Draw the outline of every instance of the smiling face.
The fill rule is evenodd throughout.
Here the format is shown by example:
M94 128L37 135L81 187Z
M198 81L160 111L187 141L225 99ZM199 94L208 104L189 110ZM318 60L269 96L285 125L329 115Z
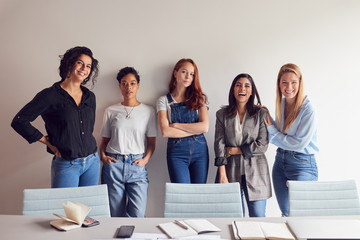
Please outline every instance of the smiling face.
M290 100L295 98L299 90L299 79L295 73L291 72L285 72L281 77L279 81L279 87L282 94L287 100Z
M237 104L245 105L248 101L250 97L252 94L252 86L250 81L249 80L249 79L241 77L236 82L234 88L234 96L237 102Z
M174 76L176 80L177 87L179 87L181 86L186 88L190 86L192 83L194 79L195 72L194 67L190 62L185 62L178 70L174 72Z
M139 82L138 84L136 77L135 78L134 74L126 74L121 80L119 85L120 87L121 92L124 98L128 99L135 98L136 98L137 91L139 88Z
M91 71L92 65L92 58L87 55L83 54L79 56L79 57L74 64L73 69L70 73L69 79L70 78L71 78L82 83L89 75Z

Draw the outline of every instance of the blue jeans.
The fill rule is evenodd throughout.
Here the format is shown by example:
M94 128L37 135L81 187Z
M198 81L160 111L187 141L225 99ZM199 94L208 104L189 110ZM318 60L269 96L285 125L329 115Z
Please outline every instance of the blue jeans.
M56 156L53 157L51 168L51 187L54 188L73 187L99 185L100 163L98 153L96 152L84 158L79 158L72 160L66 160L60 157Z
M318 171L315 158L313 154L305 154L297 152L284 150L278 147L275 162L273 168L272 175L275 193L276 195L277 201L283 216L289 216L289 200L287 182L288 180L305 181L317 181L318 177Z
M113 163L113 162L108 165L103 165L102 172L101 181L103 184L107 184L110 204L111 217L144 217L146 208L148 184L147 172L146 168L137 164L132 164L135 160L143 158L145 154L125 155L106 153L106 155L115 159L119 162Z
M209 164L209 160L207 143L205 138L202 134L188 137L180 138L169 138L167 145L167 160L169 176L172 183L206 183L207 179L208 170Z
M265 217L266 204L266 200L263 200L249 201L249 198L247 189L246 184L246 180L245 175L242 175L241 178L241 182L243 183L241 186L241 194L242 202L243 216L245 216L244 199L244 195L247 203L249 213L249 217Z

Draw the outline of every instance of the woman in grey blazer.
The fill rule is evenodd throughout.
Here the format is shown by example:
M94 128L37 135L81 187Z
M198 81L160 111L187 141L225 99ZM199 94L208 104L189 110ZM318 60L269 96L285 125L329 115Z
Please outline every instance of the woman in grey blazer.
M271 185L268 164L264 153L267 149L268 143L268 135L264 120L267 115L267 110L260 106L261 102L254 82L252 78L249 74L239 74L233 81L229 93L229 104L216 112L216 124L214 148L215 148L215 166L218 166L218 172L216 178L216 182L220 183L239 182L241 187L242 203L244 210L244 201L243 196L245 195L250 217L265 217L266 199L271 198ZM257 105L254 104L255 96L257 99Z

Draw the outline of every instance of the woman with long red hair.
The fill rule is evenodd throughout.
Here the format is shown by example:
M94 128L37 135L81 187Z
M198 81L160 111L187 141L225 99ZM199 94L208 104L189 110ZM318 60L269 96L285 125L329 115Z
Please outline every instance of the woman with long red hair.
M159 98L157 105L159 127L163 137L168 137L167 150L167 161L169 174L171 182L176 183L206 183L208 170L209 160L208 149L206 140L203 134L207 132L209 127L209 120L207 104L207 97L202 91L200 84L198 70L195 62L191 59L181 59L176 64L172 72L171 79L169 86L169 93Z

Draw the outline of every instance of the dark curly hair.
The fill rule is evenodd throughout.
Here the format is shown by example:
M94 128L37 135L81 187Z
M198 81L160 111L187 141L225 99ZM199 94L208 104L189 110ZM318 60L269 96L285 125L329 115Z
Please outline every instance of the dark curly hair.
M94 85L96 81L96 79L98 75L99 69L98 60L93 57L93 53L92 52L89 48L81 46L77 46L66 51L65 55L60 55L61 60L60 63L59 70L59 74L61 78L61 82L63 82L68 76L70 72L74 69L75 63L79 58L81 55L85 55L89 56L92 60L92 64L90 73L88 77L82 82L82 85L85 85L90 79L93 86Z
M237 103L236 99L234 95L234 89L237 81L241 78L247 78L251 84L252 90L252 94L248 100L246 104L246 109L248 113L251 117L257 113L261 107L258 105L261 105L261 101L255 83L253 79L249 74L243 73L238 75L234 78L234 79L231 86L228 97L229 105L228 104L225 108L226 115L229 117L233 117L236 116L237 112ZM257 102L255 105L255 98L257 98Z
M123 68L118 72L117 77L118 82L121 83L121 79L127 75L129 74L133 74L135 77L137 81L137 83L140 83L140 77L137 71L132 67L125 67Z

